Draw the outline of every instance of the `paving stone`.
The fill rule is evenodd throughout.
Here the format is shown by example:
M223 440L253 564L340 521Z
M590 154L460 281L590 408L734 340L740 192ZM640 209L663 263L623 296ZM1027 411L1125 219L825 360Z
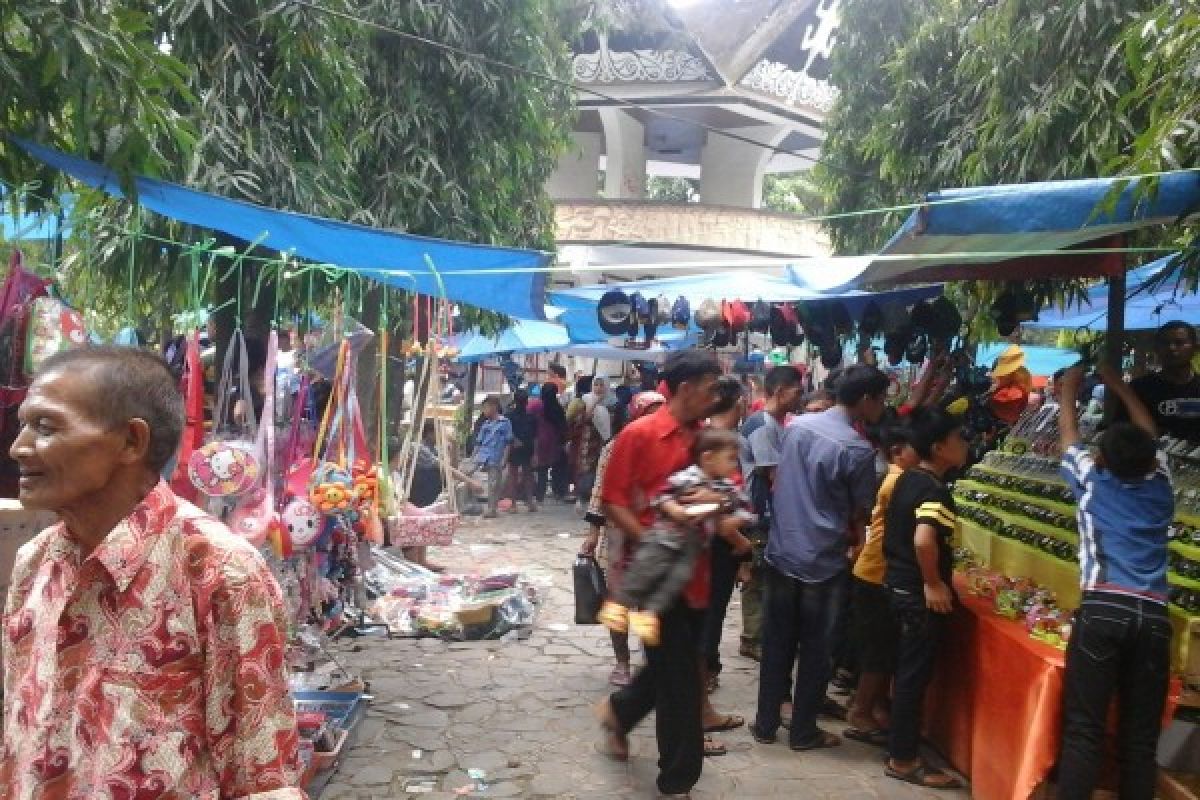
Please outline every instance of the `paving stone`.
M569 777L560 773L544 773L536 775L529 783L529 796L535 796L564 797L575 785Z
M347 781L354 786L374 786L390 784L394 778L396 770L393 766L374 764L359 767L345 764L339 773L344 775Z
M639 800L656 796L657 756L653 713L631 735L633 757L627 765L611 761L602 753L602 738L588 708L612 691L606 680L613 663L610 639L600 626L574 626L569 565L577 552L580 524L571 507L552 504L536 515L516 515L494 521L464 520L457 546L431 549L430 558L460 572L477 572L514 565L552 583L540 588L542 600L537 627L528 639L513 643L447 642L435 639L342 641L334 644L337 654L370 680L375 699L363 728L321 800L401 799L406 800L458 800L453 790L473 784L465 769L485 769L488 790L465 795L470 798L534 797L567 800ZM819 753L796 754L783 745L757 746L744 730L717 735L731 751L725 758L708 759L693 795L698 800L766 800L777 797L804 800L910 800L934 795L883 776L879 750L852 744ZM740 618L736 592L723 641L721 687L712 699L719 710L752 716L757 696L758 664L737 655ZM438 792L412 795L402 792L404 775L437 774ZM965 792L939 792L936 797L957 800L970 796ZM635 666L643 661L642 649L634 638Z

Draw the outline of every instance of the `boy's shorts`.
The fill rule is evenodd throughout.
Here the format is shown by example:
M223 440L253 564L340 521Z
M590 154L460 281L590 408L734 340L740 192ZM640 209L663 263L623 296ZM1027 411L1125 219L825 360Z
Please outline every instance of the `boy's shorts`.
M898 638L898 627L890 603L887 588L881 584L874 584L854 577L852 590L853 616L859 647L859 672L891 674L895 669Z

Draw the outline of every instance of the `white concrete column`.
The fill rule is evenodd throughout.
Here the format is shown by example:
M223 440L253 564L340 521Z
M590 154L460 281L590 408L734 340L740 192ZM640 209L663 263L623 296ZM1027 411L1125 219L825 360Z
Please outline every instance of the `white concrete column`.
M606 163L605 174L605 197L612 199L638 199L645 197L646 171L646 156L644 127L638 120L625 111L615 108L601 108L599 113L604 131Z
M560 157L556 168L547 182L547 190L553 200L576 199L593 199L597 197L599 186L599 162L603 149L603 136L599 133L577 131L572 133L572 140L567 149Z
M700 192L702 203L756 209L761 207L763 178L765 167L773 152L769 149L709 132L703 149ZM746 138L776 147L788 132L783 126L764 125L751 128L740 128L735 132Z

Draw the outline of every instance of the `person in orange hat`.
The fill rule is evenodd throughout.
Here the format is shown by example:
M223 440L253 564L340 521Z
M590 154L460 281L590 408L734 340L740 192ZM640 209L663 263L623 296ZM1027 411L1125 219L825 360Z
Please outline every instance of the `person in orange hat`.
M1032 386L1032 377L1025 365L1025 356L1019 345L1012 345L997 359L991 374L993 384L990 390L989 409L996 418L1007 425L1015 424L1027 407Z

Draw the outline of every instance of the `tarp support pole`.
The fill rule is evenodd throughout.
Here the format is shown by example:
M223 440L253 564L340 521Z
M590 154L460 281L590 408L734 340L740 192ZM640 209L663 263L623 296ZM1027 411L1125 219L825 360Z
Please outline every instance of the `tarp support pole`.
M1125 332L1126 273L1123 272L1108 279L1108 314L1104 358L1107 364L1119 372L1122 368ZM1111 422L1120 403L1115 393L1107 392L1105 396L1105 419Z
M466 418L469 431L474 422L475 412L475 395L477 388L480 365L477 361L468 365L466 380L465 395L464 401L466 405Z

